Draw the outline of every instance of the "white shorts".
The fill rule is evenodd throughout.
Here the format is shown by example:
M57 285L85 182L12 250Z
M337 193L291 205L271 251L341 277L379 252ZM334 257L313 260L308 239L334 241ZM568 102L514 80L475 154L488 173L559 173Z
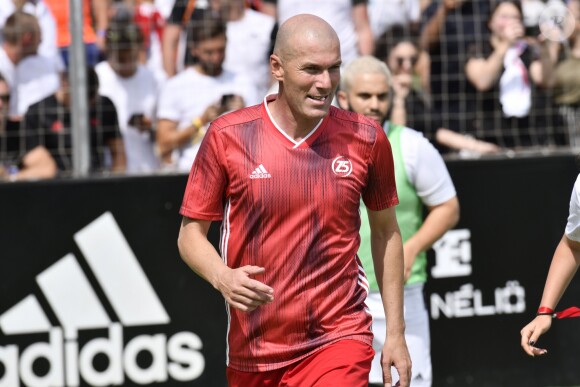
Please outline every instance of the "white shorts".
M430 350L430 340L429 321L423 295L423 284L414 284L404 287L404 316L406 327L405 336L412 363L412 372L411 387L430 387L432 383L432 370ZM380 360L386 334L386 321L380 293L376 292L370 292L366 300L366 304L370 310L373 318L372 330L374 335L373 346L376 352L369 377L369 383L382 384L383 380ZM398 374L393 366L391 370L394 382L398 381Z

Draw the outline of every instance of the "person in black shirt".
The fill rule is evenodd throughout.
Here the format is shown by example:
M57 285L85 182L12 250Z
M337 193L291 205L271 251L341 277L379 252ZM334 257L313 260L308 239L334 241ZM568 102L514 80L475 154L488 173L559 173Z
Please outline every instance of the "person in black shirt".
M72 168L72 142L71 133L74 129L71 125L71 104L69 90L68 77L65 73L61 80L61 87L54 95L50 96L31 106L25 116L23 124L27 131L36 133L42 143L56 159L58 167L61 172L70 172ZM87 75L89 106L90 148L91 157L90 164L90 172L101 172L105 171L120 172L125 171L126 163L123 140L119 128L116 110L110 99L98 95L98 78L93 68L87 68Z
M57 171L56 163L46 148L37 142L37 137L27 132L21 127L19 122L10 120L8 115L10 96L10 90L8 84L4 78L0 74L0 181L34 180L51 178L55 176Z

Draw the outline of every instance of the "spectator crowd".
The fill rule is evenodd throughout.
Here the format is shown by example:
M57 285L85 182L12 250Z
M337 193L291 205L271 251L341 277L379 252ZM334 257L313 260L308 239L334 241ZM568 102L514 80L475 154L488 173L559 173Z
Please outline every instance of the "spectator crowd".
M269 59L278 25L298 13L310 13L321 17L334 27L340 39L343 68L358 57L371 55L387 64L393 78L388 93L390 122L417 130L443 154L470 157L516 151L574 148L580 147L580 0L174 0L83 0L83 40L86 54L90 141L90 167L92 173L133 174L189 171L209 123L225 112L260 103L266 95L277 91L270 72ZM71 39L69 0L3 0L0 4L0 181L42 179L72 174L72 108L68 76Z

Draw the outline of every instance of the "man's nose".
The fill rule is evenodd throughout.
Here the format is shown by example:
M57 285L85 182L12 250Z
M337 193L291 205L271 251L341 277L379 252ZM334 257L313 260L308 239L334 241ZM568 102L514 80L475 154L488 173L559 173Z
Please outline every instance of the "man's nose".
M319 74L317 78L316 87L322 89L330 89L332 85L331 77L329 72L328 70L324 70Z
M379 106L379 101L380 103L378 96L372 96L370 99L369 104L370 108L374 110L378 110Z

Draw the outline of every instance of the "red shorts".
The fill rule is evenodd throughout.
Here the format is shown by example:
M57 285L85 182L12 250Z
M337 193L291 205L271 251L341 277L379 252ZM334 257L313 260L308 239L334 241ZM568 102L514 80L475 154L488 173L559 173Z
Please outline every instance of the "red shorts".
M360 341L347 339L336 342L291 365L271 371L263 372L244 372L227 367L226 371L229 387L235 387L273 387L282 386L287 387L300 386L367 387L371 363L375 353L372 347Z

